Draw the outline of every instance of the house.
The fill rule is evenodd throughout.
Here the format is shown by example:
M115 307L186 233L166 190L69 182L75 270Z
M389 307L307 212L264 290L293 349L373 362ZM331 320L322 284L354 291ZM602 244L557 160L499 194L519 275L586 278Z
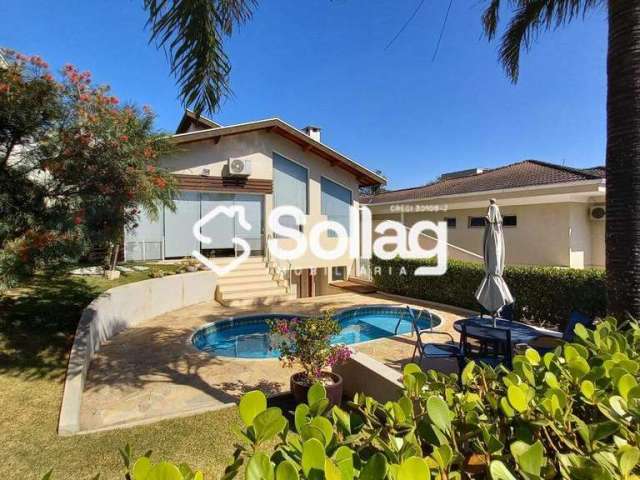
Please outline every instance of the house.
M447 221L448 243L460 249L481 254L484 220L489 198L495 198L502 211L507 264L545 265L580 268L605 266L605 167L579 169L533 160L526 160L494 169L474 169L442 174L436 182L418 187L385 192L360 200L372 210L374 224L386 219L397 220L409 227L419 220ZM449 256L456 258L456 249L449 248Z
M243 238L251 247L251 257L219 281L216 297L228 306L271 302L287 296L312 296L327 292L331 281L347 278L355 267L354 256L348 253L330 261L307 253L297 260L283 261L269 258L265 247L268 240L274 239L283 250L294 247L291 238L275 238L266 221L274 207L286 205L296 206L305 214L305 226L291 225L307 237L315 224L328 219L336 221L349 230L349 206L358 207L360 187L374 186L385 182L384 178L322 143L320 128L310 126L300 130L277 118L225 126L187 110L172 138L179 152L161 160L161 166L167 168L177 178L180 194L175 200L176 212L165 209L155 221L142 214L137 229L125 233L125 254L127 260L174 259L191 256L194 249L221 264L232 261L238 254L233 237ZM201 227L201 234L210 238L211 243L200 242L192 232L195 223L218 206L242 206L251 225L249 231L241 226L238 218L219 215ZM320 243L328 250L334 247L338 239L329 231L320 236Z

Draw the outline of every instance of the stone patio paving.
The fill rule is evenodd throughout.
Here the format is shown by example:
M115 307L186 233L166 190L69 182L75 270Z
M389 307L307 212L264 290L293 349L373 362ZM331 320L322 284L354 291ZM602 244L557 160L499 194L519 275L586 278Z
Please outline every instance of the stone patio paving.
M278 359L234 359L218 357L197 350L190 344L190 337L196 328L225 317L256 312L274 312L312 314L323 310L370 304L406 304L397 299L381 294L338 293L333 295L302 299L266 307L228 308L214 302L195 305L157 317L121 333L104 345L93 360L88 373L81 409L81 430L86 432L143 423L220 408L237 402L242 394L250 390L259 389L270 395L288 391L288 380L292 371L282 368ZM398 370L411 358L415 339L409 336L399 336L353 345L354 348ZM428 307L443 319L440 329L456 335L452 327L452 322L462 316L416 300L410 304Z

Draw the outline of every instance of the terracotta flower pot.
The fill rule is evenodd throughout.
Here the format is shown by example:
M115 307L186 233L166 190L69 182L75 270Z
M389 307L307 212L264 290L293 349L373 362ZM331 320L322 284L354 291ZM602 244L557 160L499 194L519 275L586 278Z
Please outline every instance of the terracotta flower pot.
M327 396L331 406L340 405L343 391L343 380L341 376L332 372L324 371L322 374L324 381L324 386L326 390ZM291 391L297 403L307 403L307 393L313 383L308 382L303 372L298 372L290 377L290 385Z

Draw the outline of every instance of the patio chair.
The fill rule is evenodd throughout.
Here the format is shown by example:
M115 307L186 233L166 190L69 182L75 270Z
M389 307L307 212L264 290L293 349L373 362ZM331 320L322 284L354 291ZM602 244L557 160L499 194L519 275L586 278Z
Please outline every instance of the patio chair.
M462 365L462 354L460 346L456 343L452 335L447 332L438 331L434 331L431 327L427 329L420 329L418 323L414 310L407 306L407 311L412 323L413 329L416 335L416 341L411 361L415 361L417 355L419 355L419 361L421 365L423 359L444 359L449 358L456 359L459 369ZM449 340L442 343L423 342L423 335L443 336ZM431 313L427 310L423 310L420 314L424 311L431 317Z
M511 330L507 328L495 328L491 327L492 338L488 339L486 333L487 327L480 327L463 323L460 343L464 361L471 360L487 364L493 367L496 367L501 364L510 369L512 365L512 349Z
M557 347L566 342L572 342L575 336L575 326L580 323L589 329L593 329L593 319L578 311L574 310L570 315L569 320L566 325L561 337L543 334L529 342L529 346L535 349L542 354L552 351Z

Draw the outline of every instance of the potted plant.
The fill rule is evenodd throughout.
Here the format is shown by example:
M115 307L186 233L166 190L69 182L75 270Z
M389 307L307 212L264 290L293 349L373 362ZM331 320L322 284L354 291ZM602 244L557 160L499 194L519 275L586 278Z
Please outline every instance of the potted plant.
M351 350L345 345L340 344L336 345L331 345L331 337L339 333L341 329L339 323L335 320L330 312L325 312L322 316L303 319L281 319L270 322L272 347L280 350L280 359L285 367L300 366L302 370L293 374L290 379L291 392L298 403L306 402L308 389L315 383L319 382L323 384L327 392L327 397L332 405L340 405L342 396L343 385L341 376L326 369L346 361L351 355Z
M197 259L193 258L188 258L184 260L183 259L182 264L185 268L187 272L194 272L198 271L198 266L199 268L200 263Z

